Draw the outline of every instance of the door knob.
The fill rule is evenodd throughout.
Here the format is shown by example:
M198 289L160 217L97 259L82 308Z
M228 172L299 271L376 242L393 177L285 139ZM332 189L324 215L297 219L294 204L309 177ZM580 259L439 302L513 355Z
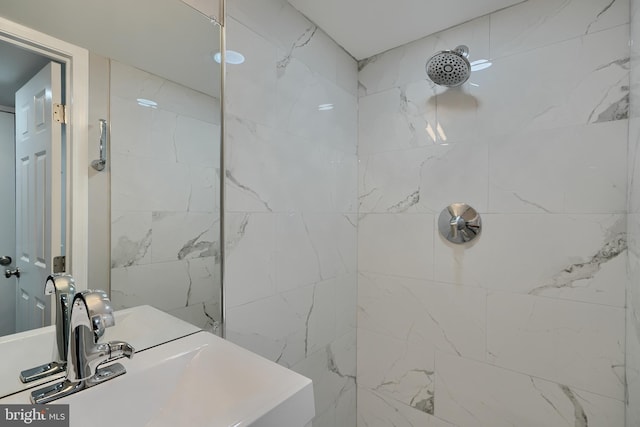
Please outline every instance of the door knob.
M5 266L10 265L12 262L12 258L9 256L0 256L0 265Z
M6 269L5 272L5 276L6 278L10 278L12 276L20 277L20 272L19 268L14 269L16 270Z

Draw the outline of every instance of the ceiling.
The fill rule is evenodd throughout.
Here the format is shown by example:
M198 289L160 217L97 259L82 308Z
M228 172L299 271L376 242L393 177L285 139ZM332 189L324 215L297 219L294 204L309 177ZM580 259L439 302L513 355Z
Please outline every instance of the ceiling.
M522 2L522 0L351 0L288 0L292 5L320 27L339 44L358 60L364 59L393 48L509 6Z
M219 28L178 0L110 0L106 1L84 0L58 0L54 1L32 0L6 1L0 0L0 16L9 20L87 49L93 53L108 57L213 96L219 96L219 66L213 61L213 54L219 50ZM0 62L11 62L2 56Z

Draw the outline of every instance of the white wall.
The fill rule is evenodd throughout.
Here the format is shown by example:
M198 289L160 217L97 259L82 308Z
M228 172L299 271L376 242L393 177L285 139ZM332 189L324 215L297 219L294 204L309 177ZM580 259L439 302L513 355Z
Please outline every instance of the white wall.
M225 210L227 250L226 268L227 336L230 340L313 379L316 404L315 426L355 426L355 345L357 198L357 73L356 62L322 32L283 0L229 0L228 48L245 54L246 63L229 67L227 83L227 205ZM329 103L335 105L333 110L319 111L317 106Z
M359 167L358 387L358 425L371 427L396 426L620 426L624 424L624 362L627 153L629 63L629 2L622 0L557 1L531 0L361 62L359 110ZM461 90L446 90L427 81L423 65L434 52L468 44L471 60L490 59L493 67L475 72ZM484 225L480 239L469 247L453 246L439 237L435 224L442 209L453 202L467 202L481 213Z

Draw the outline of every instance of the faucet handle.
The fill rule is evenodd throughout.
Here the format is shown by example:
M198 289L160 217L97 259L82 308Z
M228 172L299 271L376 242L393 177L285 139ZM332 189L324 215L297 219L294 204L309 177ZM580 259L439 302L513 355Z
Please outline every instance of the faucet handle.
M113 309L109 297L104 291L98 290L86 290L75 295L74 300L74 308L72 311L72 317L79 316L84 304L90 324L85 325L90 328L94 335L94 342L97 343L99 339L104 335L106 328L110 327L115 325L115 318L113 314ZM82 322L77 323L81 324Z

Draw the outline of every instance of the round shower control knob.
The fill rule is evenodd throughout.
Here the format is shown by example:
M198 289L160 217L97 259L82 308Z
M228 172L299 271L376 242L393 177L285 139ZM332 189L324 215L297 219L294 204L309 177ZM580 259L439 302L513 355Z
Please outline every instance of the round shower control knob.
M481 229L481 219L477 211L468 205L463 203L453 203L441 212L438 222L438 227L441 234L446 240L456 244L463 244L474 240L480 235Z

